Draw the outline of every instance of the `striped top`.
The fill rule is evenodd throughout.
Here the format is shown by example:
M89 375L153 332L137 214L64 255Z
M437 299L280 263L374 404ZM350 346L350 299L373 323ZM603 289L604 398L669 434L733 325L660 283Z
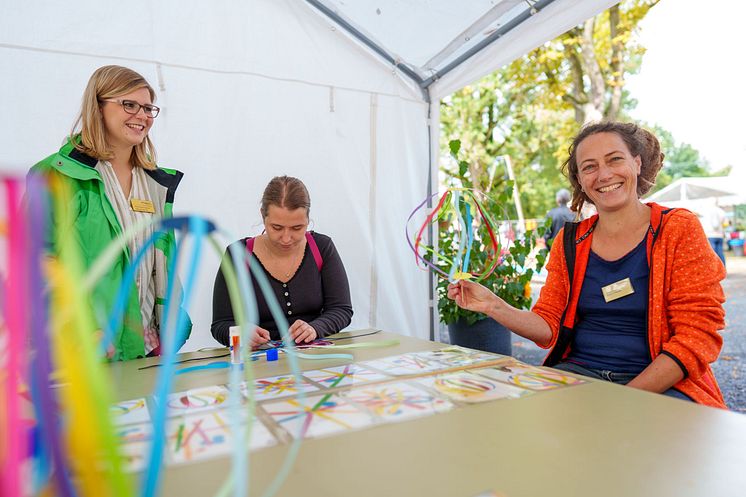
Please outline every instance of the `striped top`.
M123 232L138 224L151 219L153 214L145 212L137 212L132 209L130 203L131 199L152 201L146 182L147 175L141 167L135 167L132 171L132 184L129 196L125 195L109 161L98 161L96 168L104 183L106 195L112 206ZM141 260L136 273L136 282L144 332L145 351L146 355L159 346L159 338L157 326L154 319L155 299L156 294L154 277L155 263L155 252L152 245ZM127 243L131 261L135 257L145 243L153 234L153 225L149 225L145 229L139 230Z

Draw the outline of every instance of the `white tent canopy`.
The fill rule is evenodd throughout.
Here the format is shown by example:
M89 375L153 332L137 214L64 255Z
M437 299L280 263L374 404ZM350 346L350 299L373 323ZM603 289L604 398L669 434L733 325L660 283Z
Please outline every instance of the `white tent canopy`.
M312 194L312 229L332 236L347 268L355 312L352 327L377 327L427 339L432 330L431 283L427 274L417 269L403 236L404 221L411 209L426 197L433 182L438 148L438 107L440 98L492 71L615 3L610 0L485 0L462 2L439 0L229 0L210 2L132 0L128 3L94 0L63 2L32 0L4 8L0 21L0 92L5 117L0 134L0 170L22 174L33 164L56 150L72 126L86 81L95 68L107 64L121 64L141 72L157 90L157 104L163 108L151 132L162 166L180 169L186 174L175 199L176 214L197 213L210 217L229 232L228 240L260 232L259 196L270 177L287 173L302 178ZM212 282L219 263L215 254L205 255L191 313L195 326L188 349L214 344L210 335Z
M655 202L672 207L690 205L694 203L716 203L722 207L727 207L746 203L746 197L743 193L743 189L739 180L730 176L720 177L691 177L679 178L664 188L649 196L646 200Z

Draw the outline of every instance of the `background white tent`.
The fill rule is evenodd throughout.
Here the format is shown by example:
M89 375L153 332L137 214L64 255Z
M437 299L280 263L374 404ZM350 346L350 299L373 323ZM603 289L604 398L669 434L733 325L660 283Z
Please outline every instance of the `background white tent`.
M4 117L0 130L0 170L24 173L30 165L57 149L72 125L86 81L94 69L104 64L124 64L142 73L157 89L157 103L164 108L152 131L162 165L186 172L176 199L176 214L196 212L212 218L236 237L260 232L259 199L266 182L277 174L302 177L311 191L313 228L334 238L350 277L355 314L352 327L370 326L426 338L433 327L429 276L416 268L402 233L406 216L427 194L432 185L438 154L438 100L614 4L614 0L485 0L462 2L443 0L311 0L133 1L126 3L96 0L3 2L0 21L0 96ZM204 258L192 314L195 325L188 349L214 344L209 334L212 282L218 263L217 255Z
M723 208L742 204L746 204L746 197L741 179L730 176L720 177L691 177L679 178L664 188L649 196L646 200L655 202L672 207L692 205L699 203L710 204L716 204Z

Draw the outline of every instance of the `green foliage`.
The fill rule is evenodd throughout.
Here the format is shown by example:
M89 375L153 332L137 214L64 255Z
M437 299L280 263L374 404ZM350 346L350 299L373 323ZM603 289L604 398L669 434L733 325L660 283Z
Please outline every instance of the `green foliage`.
M527 230L523 237L514 241L507 250L502 250L502 260L493 273L481 282L509 304L520 309L528 309L531 303L530 290L530 281L536 271L540 271L546 262L547 249L536 249L537 238L542 237L547 226L543 225L534 230ZM481 190L474 184L470 172L470 163L459 158L462 143L458 140L449 141L448 147L458 166L452 177L453 185L482 191L488 199L483 205L487 210L490 217L498 223L506 218L506 211L502 207L512 203L512 182L499 182L498 188L491 184L485 184ZM439 257L431 256L430 261L447 273L450 265L458 251L458 236L455 219L444 217L438 219L438 251ZM442 278L437 282L438 305L441 321L448 325L463 317L470 325L485 316L461 309L451 300L447 298L448 281ZM476 249L471 252L470 268L484 268L494 257L486 225L478 225L474 232L475 241L473 245ZM460 214L465 217L465 211Z
M742 231L746 230L746 205L738 205L734 207L733 230L738 231Z
M636 103L624 89L625 76L638 72L644 51L637 41L636 34L638 23L658 0L635 0L623 2L539 47L525 56L443 100L441 107L441 118L444 154L450 152L445 146L451 140L460 139L469 174L476 189L508 183L497 157L506 156L511 158L525 216L529 218L543 218L554 205L555 192L570 185L562 175L560 166L566 158L568 145L582 124L590 120L624 118L626 110L634 107ZM444 170L448 175L457 172L446 166Z

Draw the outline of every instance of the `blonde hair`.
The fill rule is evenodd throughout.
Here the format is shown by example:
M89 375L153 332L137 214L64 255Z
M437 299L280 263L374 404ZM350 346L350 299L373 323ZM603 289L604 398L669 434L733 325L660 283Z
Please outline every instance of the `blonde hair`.
M100 108L102 100L122 96L142 88L147 89L153 102L155 101L155 93L144 77L129 68L113 65L100 67L92 74L83 95L80 113L74 123L70 138L76 149L85 154L100 160L110 160L115 156L107 143L105 126ZM133 148L131 158L133 166L151 170L156 169L156 155L154 145L147 135L144 140Z

